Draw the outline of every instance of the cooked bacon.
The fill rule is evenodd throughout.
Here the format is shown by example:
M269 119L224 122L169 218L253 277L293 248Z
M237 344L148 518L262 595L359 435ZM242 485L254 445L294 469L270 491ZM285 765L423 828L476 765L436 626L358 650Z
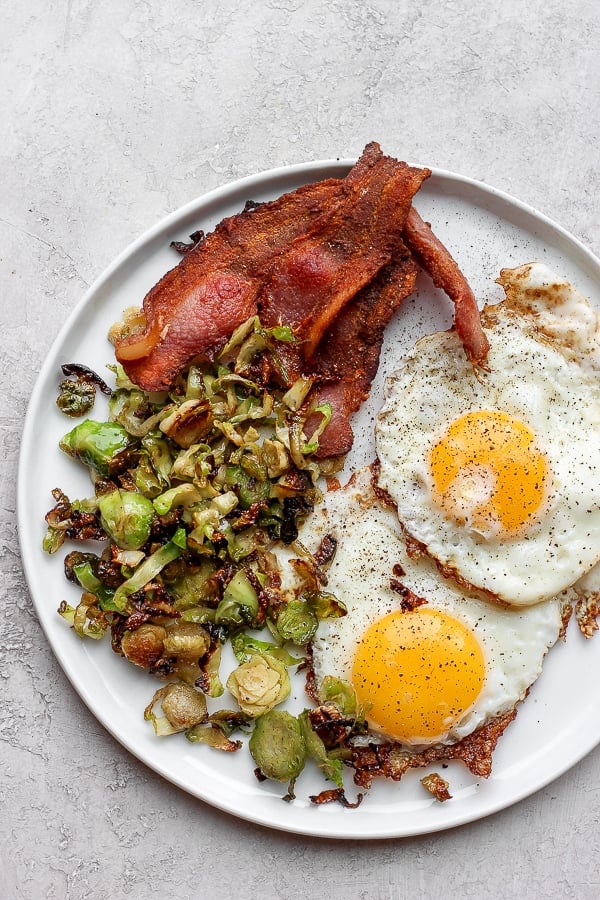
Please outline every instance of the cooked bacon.
M324 207L333 202L342 190L343 180L330 179L302 187L271 202L265 203L223 220L214 231L186 253L178 265L167 273L147 294L143 302L146 327L144 332L116 340L115 353L131 380L147 391L161 390L169 387L178 371L193 359L224 343L236 327L256 312L258 295L268 269L299 235L304 234L321 215Z
M436 236L429 225L423 221L416 209L412 207L405 223L403 235L406 242L424 268L430 275L435 286L444 290L455 305L455 327L471 363L476 366L484 366L489 348L489 344L481 325L480 316L476 300L466 279L448 250Z
M401 302L413 292L419 268L402 241L398 241L392 260L379 274L375 280L358 294L338 315L319 346L318 352L307 371L318 382L307 402L330 403L332 411L331 420L320 438L317 454L320 458L343 455L352 447L353 434L349 419L367 398L372 381L377 371L385 329ZM319 418L316 414L307 420L306 429L308 435L318 426Z
M427 169L418 169L383 155L378 145L371 144L344 180L342 196L326 210L311 231L295 240L288 251L278 261L263 289L259 302L261 321L268 327L279 324L291 325L300 342L304 360L311 360L327 329L332 326L343 307L389 263L396 248L414 195L431 172Z
M415 193L431 173L384 155L377 143L370 143L346 178L325 180L299 188L271 202L247 205L243 212L223 220L211 234L193 233L190 244L177 245L184 258L149 291L143 302L144 329L115 339L115 353L131 380L149 392L169 388L178 372L194 359L215 354L239 324L258 312L265 327L283 323L295 330L296 343L281 345L277 368L263 359L261 378L289 386L301 375L308 375L316 382L308 402L331 405L332 418L319 440L318 457L345 455L354 443L350 417L367 397L377 369L385 327L401 301L414 290L419 262L454 301L456 328L473 365L484 365L488 347L481 325L476 301L456 262L411 205ZM320 423L319 414L314 414L305 425L307 434Z

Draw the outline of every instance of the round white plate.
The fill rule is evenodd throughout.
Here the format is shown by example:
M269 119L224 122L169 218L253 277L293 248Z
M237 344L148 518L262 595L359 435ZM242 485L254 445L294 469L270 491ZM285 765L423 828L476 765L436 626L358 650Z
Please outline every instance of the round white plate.
M20 537L26 576L40 621L59 662L88 707L109 732L144 763L191 794L237 816L285 831L337 838L381 838L433 832L478 819L510 805L547 784L577 762L600 741L600 708L593 687L600 673L600 638L586 643L573 624L566 643L556 646L547 658L544 671L495 751L492 777L478 782L458 762L443 770L454 798L442 804L432 799L419 783L420 773L408 773L400 783L379 780L356 810L333 804L315 808L307 796L328 787L309 765L296 784L297 800L284 803L285 786L268 781L258 784L247 750L228 755L189 742L181 735L158 739L142 714L159 683L112 653L109 640L81 642L55 611L63 598L75 603L80 592L64 580L61 551L51 558L41 551L45 513L53 504L51 490L59 485L71 498L88 496L93 492L85 470L58 450L58 439L73 426L55 407L61 363L81 362L110 378L104 367L112 361L112 349L105 335L125 307L140 304L147 290L180 259L169 246L171 239L185 240L194 229L211 230L222 217L239 212L247 200L268 200L307 182L347 173L351 160L312 163L274 170L234 182L184 206L147 232L114 261L83 298L66 323L45 362L30 401L21 448L18 491ZM574 238L543 216L509 196L468 179L437 170L421 189L414 204L450 249L469 280L481 304L500 300L503 292L495 282L501 268L542 259L600 305L600 262ZM451 303L422 275L415 296L404 302L389 328L371 398L355 418L356 443L346 465L347 471L373 458L372 423L382 395L383 379L420 334L451 326ZM105 418L104 398L98 397L92 417ZM303 706L303 686L299 676L294 706ZM351 800L356 792L348 772L347 793Z

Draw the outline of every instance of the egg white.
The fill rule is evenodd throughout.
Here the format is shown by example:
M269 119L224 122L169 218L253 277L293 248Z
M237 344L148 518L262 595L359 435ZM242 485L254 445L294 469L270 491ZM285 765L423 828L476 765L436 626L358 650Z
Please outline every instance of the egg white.
M482 322L490 343L489 371L473 371L455 331L434 334L421 339L399 369L387 382L385 400L376 425L376 446L380 467L379 484L395 502L402 525L449 573L503 601L518 606L534 604L555 595L574 583L600 559L600 338L598 316L588 301L572 286L538 263L503 271L499 280L507 294L505 300L482 311ZM511 536L487 535L453 519L434 501L428 462L430 450L449 424L466 413L483 409L504 411L530 428L547 461L550 474L548 494L537 518L524 532Z
M465 737L490 720L513 709L540 674L544 657L559 635L561 627L561 601L553 599L526 609L508 609L464 593L439 575L434 564L426 558L415 562L409 557L394 512L380 505L371 486L369 467L356 474L346 488L327 494L322 505L305 525L299 537L306 547L314 549L325 534L331 534L338 542L335 558L328 571L328 589L347 605L347 616L322 622L312 644L314 671L318 685L327 674L351 683L353 658L362 635L371 624L388 613L401 608L400 597L389 585L395 564L402 567L401 582L417 595L426 599L430 608L444 611L464 623L476 636L484 656L486 673L482 690L470 709L445 733L429 743L454 743ZM369 724L374 731L381 731L374 722Z

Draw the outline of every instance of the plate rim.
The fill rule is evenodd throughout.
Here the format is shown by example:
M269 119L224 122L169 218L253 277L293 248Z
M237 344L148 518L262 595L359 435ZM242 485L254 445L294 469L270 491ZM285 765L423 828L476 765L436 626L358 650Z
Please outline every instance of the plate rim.
M27 478L25 463L31 447L34 414L40 403L49 375L55 368L53 354L70 333L77 320L106 283L141 250L164 233L173 231L192 215L201 218L209 207L223 203L234 195L251 188L267 189L270 184L286 180L303 183L323 177L323 172L334 171L341 177L355 162L355 158L328 158L270 168L229 181L195 197L159 219L119 252L93 281L72 309L50 345L36 379L27 405L18 459L17 486L17 529L25 579L39 623L58 663L77 694L100 724L133 756L168 782L214 807L249 822L287 833L339 840L377 840L408 837L435 833L480 820L511 806L541 790L579 762L600 743L600 732L596 740L532 787L526 786L506 803L501 798L482 812L457 811L443 822L433 824L428 828L384 828L379 832L350 830L333 834L327 828L328 816L322 812L307 826L274 821L270 816L245 810L241 811L187 784L185 780L168 771L155 760L151 761L124 736L114 728L105 713L97 708L89 694L77 680L77 674L61 656L56 641L46 625L43 609L34 589L33 568L35 564L33 543L26 539L26 514ZM476 179L441 168L431 167L432 179L484 193L531 217L557 233L593 267L600 279L600 259L578 238L548 216L506 192Z

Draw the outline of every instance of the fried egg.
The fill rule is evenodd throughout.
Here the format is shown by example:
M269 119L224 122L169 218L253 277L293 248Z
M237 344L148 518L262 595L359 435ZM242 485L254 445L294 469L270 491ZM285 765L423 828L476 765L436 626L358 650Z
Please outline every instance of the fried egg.
M454 331L433 334L421 339L386 385L385 402L376 422L376 448L380 465L379 484L392 498L404 529L440 564L445 574L514 606L531 605L560 593L594 566L600 556L600 340L597 312L576 289L540 263L502 271L499 281L507 294L503 302L484 308L481 321L490 343L489 371L473 370Z
M509 609L466 593L440 576L434 563L425 557L417 561L409 558L394 511L380 505L370 484L370 468L357 473L346 488L328 493L299 536L304 545L314 549L326 533L338 540L336 554L328 572L328 589L347 605L346 616L321 622L312 644L313 669L318 686L329 675L352 684L363 707L371 730L413 749L457 742L502 714L514 709L540 674L544 657L561 630L561 602L554 598L529 608ZM406 596L425 601L406 612Z

